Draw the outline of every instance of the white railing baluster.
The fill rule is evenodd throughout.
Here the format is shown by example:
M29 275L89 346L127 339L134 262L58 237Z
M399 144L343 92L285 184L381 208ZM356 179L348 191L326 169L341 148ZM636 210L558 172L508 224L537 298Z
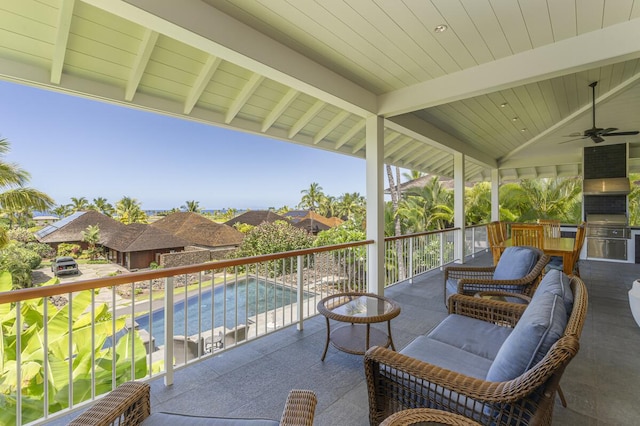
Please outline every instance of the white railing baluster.
M303 265L303 258L300 254L297 258L297 303L298 315L297 328L299 331L303 330L303 320L304 316L303 303L304 294Z
M49 404L48 406L49 396L49 358L49 334L48 330L49 320L49 299L45 297L43 300L43 319L44 317L43 326L43 375L44 379L43 383L44 387L43 391L44 417L48 419L49 413Z
M173 384L174 374L173 359L174 347L173 343L174 327L173 323L174 317L174 276L165 277L165 282L164 291L165 295L164 299L165 343L165 373L164 382L167 387Z

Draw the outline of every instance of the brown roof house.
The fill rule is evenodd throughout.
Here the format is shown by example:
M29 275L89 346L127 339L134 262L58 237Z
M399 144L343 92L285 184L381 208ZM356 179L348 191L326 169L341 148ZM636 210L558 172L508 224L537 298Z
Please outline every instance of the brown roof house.
M237 223L242 223L254 226L258 226L265 222L274 222L280 220L284 221L288 221L288 219L278 214L268 210L250 210L224 223L229 226L233 226Z
M152 262L160 264L160 255L162 254L183 251L185 247L189 245L189 242L183 239L156 227L145 224L135 223L126 225L121 231L113 235L103 244L108 250L108 258L130 270L148 268Z
M48 244L56 250L60 243L64 243L79 244L83 249L87 249L87 244L82 241L82 233L90 226L97 226L100 230L100 239L99 244L102 245L112 236L124 229L125 225L99 212L92 210L75 212L74 213L43 228L35 233L35 235L39 242Z
M197 213L189 212L175 212L149 225L155 227L188 241L191 245L214 250L231 249L236 248L241 244L244 236L241 232L226 224L217 223Z
M321 231L327 230L333 227L335 227L343 223L342 219L336 217L328 218L312 211L308 211L306 215L300 220L292 225L299 228L304 229L313 234L316 235Z
M148 268L151 262L157 262L160 254L183 250L190 243L161 229L144 224L135 224L125 225L97 211L89 210L90 211L77 212L42 229L35 234L39 241L48 244L56 249L60 243L69 243L78 244L85 250L88 245L82 241L82 233L89 225L97 226L100 230L100 238L98 243L105 249L108 259L130 269Z

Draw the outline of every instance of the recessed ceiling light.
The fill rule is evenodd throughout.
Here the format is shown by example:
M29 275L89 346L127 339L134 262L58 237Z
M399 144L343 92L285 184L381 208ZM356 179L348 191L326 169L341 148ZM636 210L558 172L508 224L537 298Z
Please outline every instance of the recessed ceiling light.
M528 129L524 128L523 128L519 131L524 132Z
M513 117L511 120L515 122L516 120L517 122L519 118L516 116L517 117Z
M500 105L501 108L505 108L508 104L509 103L505 102Z
M441 33L447 30L449 26L442 24L440 25L439 25L434 28L434 32L439 33Z

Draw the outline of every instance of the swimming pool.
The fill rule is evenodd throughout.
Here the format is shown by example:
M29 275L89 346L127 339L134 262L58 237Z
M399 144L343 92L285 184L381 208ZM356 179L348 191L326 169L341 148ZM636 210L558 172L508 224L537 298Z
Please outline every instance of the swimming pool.
M200 299L201 315L201 328L203 332L224 325L229 328L236 327L236 317L239 324L244 324L247 318L297 302L297 290L268 281L249 278L230 284L226 284L226 296L224 285L216 286L213 293L209 290L203 291L199 299L197 295L189 297L185 308L185 301L183 300L174 304L174 335L185 335L185 316L187 321L187 330L186 335L193 335L198 333L198 303ZM164 307L153 312L151 316L152 332L156 346L164 345ZM139 316L135 319L140 328L149 332L149 314ZM310 295L305 292L302 298L307 299ZM236 293L237 297L237 313L236 310Z

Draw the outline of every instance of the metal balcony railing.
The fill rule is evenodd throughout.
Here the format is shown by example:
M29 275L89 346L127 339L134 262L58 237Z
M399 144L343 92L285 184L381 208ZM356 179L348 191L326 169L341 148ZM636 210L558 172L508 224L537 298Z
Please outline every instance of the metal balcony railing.
M0 378L0 424L35 424L67 414L127 381L164 377L165 383L172 384L174 371L290 325L304 326L304 320L317 314L316 307L319 300L333 292L368 291L367 264L372 240L181 267L161 269L64 284L0 293L0 319L3 329L1 351L2 370ZM385 239L385 287L454 261L455 229ZM468 228L465 239L466 253L471 254L486 249L486 229L482 227Z

